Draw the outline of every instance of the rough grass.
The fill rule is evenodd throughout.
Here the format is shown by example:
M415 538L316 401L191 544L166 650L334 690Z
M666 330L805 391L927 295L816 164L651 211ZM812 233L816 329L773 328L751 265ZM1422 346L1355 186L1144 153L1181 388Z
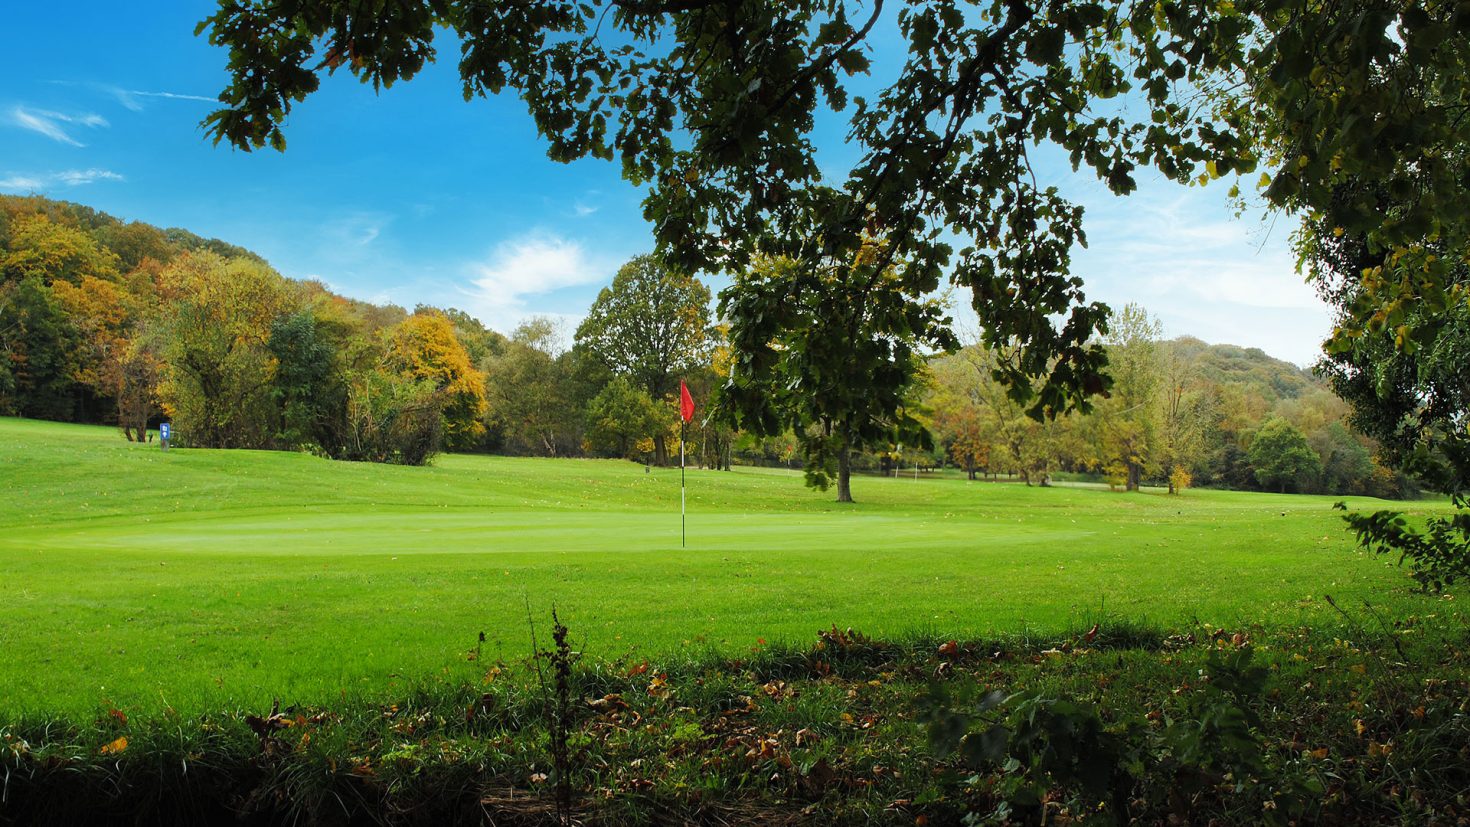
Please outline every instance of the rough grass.
M679 548L679 472L620 462L445 456L426 469L338 463L299 454L176 450L127 443L111 429L0 419L0 692L7 716L88 716L112 707L143 715L268 708L270 701L315 706L377 702L462 667L483 630L483 659L515 661L529 649L527 610L540 619L554 603L572 628L577 648L599 659L674 657L695 649L730 658L768 646L807 643L817 629L853 626L881 639L1056 635L1110 618L1165 629L1192 624L1318 626L1339 622L1321 597L1328 592L1348 606L1370 597L1392 615L1424 611L1407 578L1388 562L1355 552L1329 498L1204 491L1128 494L1075 486L1044 489L943 478L856 479L857 506L838 507L829 494L804 490L796 474L768 470L690 471L688 547ZM1353 508L1378 508L1378 501L1352 499Z
M585 659L576 665L569 713L572 807L575 824L951 824L1004 807L1015 772L995 763L976 768L933 752L918 712L922 697L942 685L963 709L985 692L1032 692L1085 705L1126 747L1121 790L1134 823L1458 824L1470 789L1470 672L1463 621L1434 613L1401 619L1383 628L1306 629L1189 627L1167 636L1126 624L1044 640L1005 637L956 642L914 638L892 643L834 629L803 646L765 646L740 658L676 657L663 661ZM308 706L191 716L173 712L142 720L111 708L72 722L33 716L0 727L0 766L5 779L0 822L35 824L114 823L537 824L553 821L548 735L550 700L526 665L476 661L374 704ZM1263 765L1246 775L1219 774L1205 756L1182 762L1168 732L1194 728L1212 654L1248 651L1270 674L1263 691L1237 700L1260 720L1248 739ZM1113 823L1110 811L1087 804L1063 778L1046 791L1043 824ZM1038 823L1036 811L1012 823ZM1083 766L1103 756L1082 754Z

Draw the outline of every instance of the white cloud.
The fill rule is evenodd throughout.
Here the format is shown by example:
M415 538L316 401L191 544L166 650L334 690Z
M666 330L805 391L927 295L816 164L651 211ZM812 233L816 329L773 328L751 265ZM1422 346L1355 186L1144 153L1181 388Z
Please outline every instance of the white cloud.
M70 134L68 127L72 125L89 128L108 127L108 122L102 117L94 113L75 115L47 110L33 109L22 106L14 106L9 114L11 123L24 129L35 132L58 142L78 147L86 146Z
M62 187L74 187L102 181L115 181L120 182L126 180L123 175L104 169L91 168L83 170L69 170L40 174L10 174L0 179L0 190L15 192L40 192Z
M527 307L527 298L566 288L593 284L609 280L613 268L588 253L580 243L550 235L537 236L499 243L486 262L472 266L473 288L466 291L478 316L495 329L510 330L524 317L532 314Z
M18 175L11 175L0 179L0 190L27 192L38 191L45 188L45 183L41 178Z
M69 186L73 186L93 183L97 181L121 181L125 180L122 175L108 170L93 168L83 170L66 170L55 175L58 182Z
M1083 277L1089 298L1102 300L1117 308L1128 302L1137 302L1162 319L1167 335L1193 335L1208 341L1257 347L1274 356L1303 365L1314 362L1331 327L1330 311L1297 272L1288 237L1289 218L1264 226L1258 216L1232 217L1218 188L1182 190L1167 186L1149 188L1126 199L1090 198L1085 223L1090 248L1074 250L1073 272Z

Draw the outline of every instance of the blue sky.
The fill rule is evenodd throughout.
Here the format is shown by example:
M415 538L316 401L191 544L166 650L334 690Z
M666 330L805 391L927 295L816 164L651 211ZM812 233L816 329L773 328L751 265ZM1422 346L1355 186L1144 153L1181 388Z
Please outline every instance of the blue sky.
M288 151L244 153L212 145L197 126L226 82L225 55L192 33L213 4L194 0L123 5L109 2L9 3L0 12L0 193L36 192L89 205L125 219L184 228L254 249L289 277L320 279L344 294L375 301L460 306L502 331L530 313L561 316L573 325L621 262L652 247L651 233L641 217L641 192L620 179L617 165L590 160L567 165L550 162L521 103L513 97L463 102L449 44L440 47L452 60L378 95L343 73L294 110L287 127ZM1255 347L1302 365L1311 362L1330 326L1327 310L1295 273L1288 244L1291 221L1231 216L1222 186L1186 188L1144 177L1141 193L1123 200L1061 163L1044 163L1040 173L1086 207L1090 249L1078 251L1073 262L1091 297L1117 306L1136 301L1161 318L1166 333ZM828 119L817 133L825 168L840 168L854 156L837 121ZM875 72L890 63L880 53Z

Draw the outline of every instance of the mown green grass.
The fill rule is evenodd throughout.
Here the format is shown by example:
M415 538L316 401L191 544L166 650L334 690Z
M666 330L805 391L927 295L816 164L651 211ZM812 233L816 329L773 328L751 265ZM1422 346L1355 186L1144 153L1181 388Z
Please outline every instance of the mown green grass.
M688 546L679 548L679 469L646 470L627 462L444 456L428 469L337 463L299 454L187 450L126 443L112 430L0 418L0 692L8 714L85 712L109 704L132 710L196 710L379 697L462 665L481 631L488 635L482 658L518 659L530 649L527 610L544 626L555 604L580 649L599 657L663 655L688 647L738 653L768 643L807 641L833 623L885 638L1060 632L1108 617L1167 626L1192 622L1298 624L1336 622L1323 593L1355 606L1363 599L1423 612L1425 601L1390 563L1356 551L1329 498L1202 491L1126 494L1091 488L1039 488L948 479L857 479L855 506L837 506L829 493L806 491L796 473L751 469L689 472ZM1352 499L1353 508L1378 508L1380 501Z

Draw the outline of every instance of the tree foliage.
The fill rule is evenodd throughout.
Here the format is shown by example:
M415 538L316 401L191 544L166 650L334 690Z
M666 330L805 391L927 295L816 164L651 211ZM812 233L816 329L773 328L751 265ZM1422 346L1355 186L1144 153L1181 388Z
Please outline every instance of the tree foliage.
M1364 190L1372 191L1380 207L1391 214L1403 211L1414 196L1358 180L1339 187L1340 199L1300 233L1300 248L1324 298L1337 309L1340 329L1354 331L1349 342L1334 348L1319 362L1318 370L1330 381L1335 392L1352 407L1352 425L1376 439L1387 461L1411 470L1433 487L1451 496L1458 513L1428 519L1421 530L1393 511L1344 515L1363 546L1409 563L1422 586L1438 590L1470 574L1470 366L1470 304L1461 298L1442 308L1431 302L1414 302L1398 314L1398 326L1361 320L1365 307L1374 303L1373 288L1360 274L1381 271L1386 255L1367 232L1343 231L1337 213L1350 209ZM1452 293L1462 294L1470 283L1470 270L1463 261L1465 247L1450 247L1440 238L1425 243L1435 260L1449 260L1442 275ZM1359 459L1347 455L1332 470Z
M1153 440L1136 442L1149 450L1141 459L1139 483L1181 488L1196 485L1244 489L1263 488L1249 455L1250 444L1267 420L1281 418L1302 432L1322 465L1322 474L1297 480L1299 491L1391 497L1413 494L1413 481L1374 460L1374 441L1347 429L1349 408L1332 394L1328 384L1296 366L1271 358L1258 350L1210 344L1186 337L1149 344L1155 358L1146 362L1154 375L1140 383L1121 370L1117 381L1122 388L1155 386L1143 401L1115 408L1123 392L1099 403L1091 414L1074 413L1043 424L1029 418L992 376L991 364L1007 357L976 344L929 361L931 379L921 401L931 417L936 437L956 464L976 474L1015 474L1035 484L1060 471L1102 477L1120 489L1128 487L1128 468L1121 453L1120 420L1133 419ZM1113 366L1139 365L1130 354L1115 352L1110 345L1108 358ZM1122 337L1123 327L1115 326L1109 336Z
M587 411L588 424L587 445L592 452L606 456L648 459L652 454L656 436L665 436L673 423L667 406L660 405L642 388L623 376L616 376L589 403Z
M229 448L262 448L270 446L273 433L271 387L277 360L269 347L272 323L285 311L290 301L288 284L268 267L245 259L225 259L213 253L198 253L179 258L166 270L167 300L159 318L157 333L166 366L160 394L166 411L183 422L178 435L191 446Z
M272 323L267 346L275 360L276 365L270 390L280 410L280 426L275 438L278 443L329 452L341 442L340 427L344 420L347 401L347 387L341 361L341 344L329 331L328 326L308 307L278 318Z
M677 390L679 376L698 367L709 358L711 293L699 280L672 270L657 255L640 255L621 266L609 287L602 288L576 332L574 341L615 375L624 376L654 399Z
M923 365L922 348L952 349L956 344L940 304L907 294L895 269L885 263L881 245L873 243L851 261L829 260L812 269L796 259L758 258L722 301L722 311L735 320L730 333L735 360L724 398L739 425L758 434L773 435L789 428L803 441L807 484L824 489L835 481L839 502L850 502L850 452L856 449L900 443L929 447L933 439L914 414L913 387Z
M1112 317L1105 342L1113 383L1109 398L1098 406L1098 417L1108 462L1121 468L1125 489L1133 492L1139 488L1145 469L1157 464L1160 438L1159 417L1163 386L1163 367L1160 350L1161 328L1159 322L1138 304L1128 304Z
M437 396L446 446L452 448L470 446L484 431L483 417L487 406L484 387L484 376L470 362L469 354L456 336L454 328L445 314L420 310L389 332L384 363L412 380L427 382Z
M519 325L501 354L488 357L481 364L486 377L490 419L503 431L509 447L513 450L552 456L575 454L579 450L581 438L581 411L584 400L580 399L572 363L576 357L570 353L555 354L557 329L552 319L534 318Z
M1299 429L1284 420L1272 419L1264 424L1251 442L1249 456L1258 481L1265 487L1278 489L1282 492L1306 489L1321 471L1321 460Z

